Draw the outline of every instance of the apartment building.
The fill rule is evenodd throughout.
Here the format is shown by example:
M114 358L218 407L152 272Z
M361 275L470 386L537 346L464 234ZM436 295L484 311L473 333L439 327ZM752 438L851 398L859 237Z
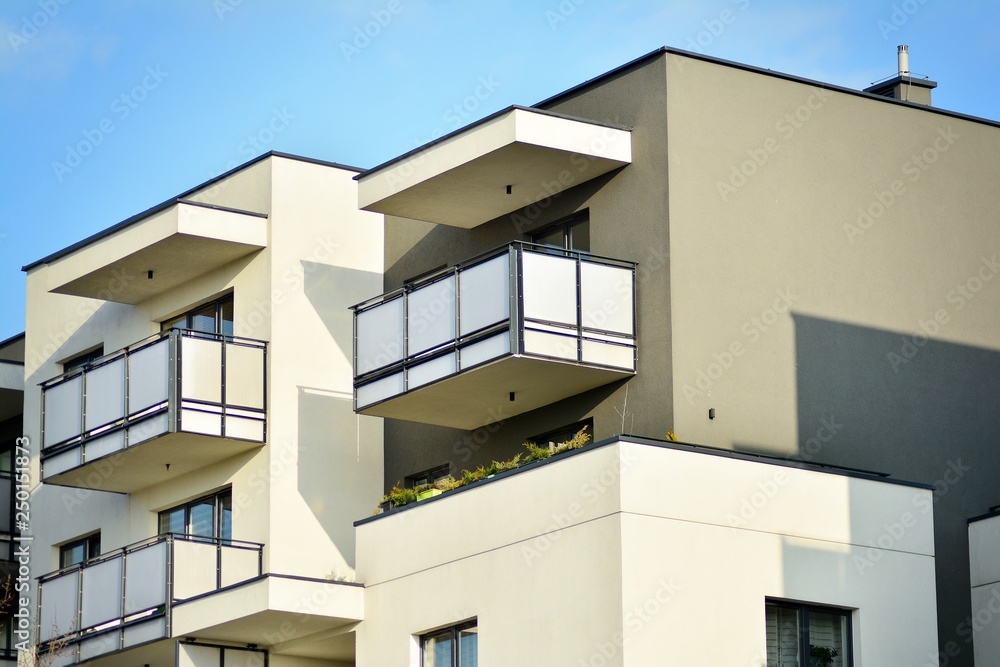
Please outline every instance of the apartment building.
M17 611L16 607L18 558L14 539L17 534L15 513L16 507L15 461L18 439L23 434L24 354L24 334L19 334L0 342L0 601L0 650L0 662L13 665L16 659L13 613ZM26 498L22 495L22 505Z
M270 153L26 268L28 289L24 431L34 446L33 479L42 481L32 497L34 548L32 567L39 599L37 629L43 662L54 667L88 661L98 664L202 665L223 660L245 664L306 664L320 654L329 665L354 664L353 629L363 616L363 589L356 580L353 520L370 512L379 499L383 475L381 420L353 414L351 393L352 303L382 288L381 225L356 207L353 168Z
M949 665L973 665L971 638L960 630L976 612L970 600L967 520L997 503L995 424L1000 360L996 330L1000 194L992 184L1000 155L998 123L930 107L933 84L902 72L865 93L665 48L528 108L508 109L358 176L360 206L386 215L385 293L357 308L358 334L379 318L394 325L375 345L401 353L376 355L359 334L355 401L361 413L385 417L386 484L424 479L428 470L452 473L516 454L527 439L544 442L587 426L596 441L629 435L661 439L671 430L682 440L729 450L852 467L936 486L930 504L918 493L893 511L911 523L933 512L938 648ZM428 347L410 344L396 322L436 289L457 315ZM835 570L839 578L883 576L886 562L846 557ZM880 542L885 550L900 546L908 531L887 520ZM936 656L918 653L871 663L922 665ZM863 604L802 596L806 602L856 608L864 626ZM494 271L499 277L489 298L475 275ZM358 528L362 546L377 532L366 523ZM484 318L480 303L498 304L510 302ZM764 642L762 600L756 642ZM373 566L372 576L406 570ZM733 619L714 629L730 637ZM744 572L748 565L736 558L727 566ZM506 246L509 259L487 259ZM630 556L621 537L622 563Z
M970 574L969 519L996 504L998 455L988 442L997 387L995 256L999 194L990 185L1000 147L999 124L930 107L931 84L902 74L868 91L855 91L671 49L662 49L532 107L512 107L367 171L272 152L28 267L23 428L31 443L38 642L47 665L251 665L618 665L679 664L973 665L973 641L958 627L979 611L993 547L979 549ZM430 498L374 513L383 493L397 486ZM987 623L975 637L976 657L1000 631Z

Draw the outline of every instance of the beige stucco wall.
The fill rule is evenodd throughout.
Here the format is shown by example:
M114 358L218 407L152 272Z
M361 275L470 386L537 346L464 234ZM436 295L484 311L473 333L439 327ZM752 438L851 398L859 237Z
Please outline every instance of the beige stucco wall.
M264 543L264 571L308 577L354 580L353 520L370 512L381 492L382 446L380 420L354 417L350 406L352 321L346 307L381 288L382 230L375 214L357 212L354 171L273 155L193 195L191 199L268 213L269 240L267 248L133 306L47 293L47 265L36 266L28 275L25 428L34 448L32 510L36 518L32 576L57 569L58 545L99 529L104 552L156 535L156 512L232 485L234 511L233 538ZM109 353L158 331L160 321L227 292L234 292L236 335L268 341L268 441L266 446L127 496L39 484L40 382L62 372L58 362L97 345ZM113 257L114 239L106 240ZM74 262L73 254L57 261Z
M773 597L858 609L854 616L855 664L908 667L936 650L932 516L915 508L930 505L930 490L629 442L620 442L584 452L359 525L359 573L366 581L366 619L358 631L358 665L417 665L416 635L476 617L479 625L479 659L481 665L532 664L584 665L715 664L763 665L765 643L764 600ZM887 536L887 526L906 523L898 537Z

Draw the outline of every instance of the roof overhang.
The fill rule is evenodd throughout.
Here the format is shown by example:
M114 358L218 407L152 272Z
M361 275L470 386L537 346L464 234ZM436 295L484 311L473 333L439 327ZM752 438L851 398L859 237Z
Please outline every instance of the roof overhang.
M131 304L138 303L265 247L267 243L267 217L262 214L178 200L173 204L50 263L48 289L52 292Z
M366 210L464 228L470 228L529 205L631 163L631 132L627 129L523 107L512 107L428 145L359 175L359 207Z

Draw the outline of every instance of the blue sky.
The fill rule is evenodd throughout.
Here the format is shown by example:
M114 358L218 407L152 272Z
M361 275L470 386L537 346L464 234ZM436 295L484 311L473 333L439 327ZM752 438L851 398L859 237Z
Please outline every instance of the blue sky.
M24 277L20 267L169 198L267 150L278 150L367 168L510 104L529 105L665 45L859 89L896 71L895 45L909 43L911 69L938 81L934 106L999 120L1000 3L933 0L802 2L727 0L700 2L565 0L522 2L271 0L4 0L0 6L0 122L5 156L0 197L0 340L24 329Z

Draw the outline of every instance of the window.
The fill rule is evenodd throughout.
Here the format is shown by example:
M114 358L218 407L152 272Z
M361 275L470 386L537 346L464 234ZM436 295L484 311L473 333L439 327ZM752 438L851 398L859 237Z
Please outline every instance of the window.
M543 446L548 445L551 449L571 440L582 430L591 440L593 437L593 419L591 418L561 428L528 438L528 442Z
M446 463L428 470L405 477L404 484L406 488L413 488L438 482L447 479L450 475L450 466Z
M232 539L232 499L231 490L226 490L159 513L159 534L175 533L208 538Z
M804 665L811 667L849 667L853 664L852 657L850 611L846 610L778 601L768 601L765 606L766 622L767 667L790 667Z
M103 345L92 350L68 359L62 363L64 373L74 370L83 366L104 356Z
M202 332L229 335L234 335L234 304L233 295L229 294L225 297L198 307L171 319L161 323L161 330L167 330L173 328L189 329Z
M476 620L453 627L444 629L422 636L420 641L421 651L421 667L476 667L478 663L478 630Z
M88 536L66 544L60 547L60 568L64 568L86 562L86 561L99 555L101 551L101 545L100 532Z
M13 456L16 440L12 438L8 440L0 442L0 561L13 561L13 543L15 523L14 518L16 488L14 484ZM0 599L4 592L0 589Z
M570 218L533 235L532 242L536 244L551 246L571 250L590 252L589 214L586 212L576 215Z

